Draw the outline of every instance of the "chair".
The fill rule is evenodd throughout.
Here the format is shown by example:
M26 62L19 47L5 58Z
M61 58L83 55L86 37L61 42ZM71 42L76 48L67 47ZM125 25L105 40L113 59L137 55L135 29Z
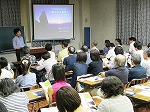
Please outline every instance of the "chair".
M129 83L124 84L124 91L125 89L130 87L130 83L132 82L127 82Z
M39 88L39 86L40 85L36 84L35 85L27 87L20 87L20 88L22 92L32 90Z
M148 81L148 77L140 79L133 79L130 83L131 85L142 84Z

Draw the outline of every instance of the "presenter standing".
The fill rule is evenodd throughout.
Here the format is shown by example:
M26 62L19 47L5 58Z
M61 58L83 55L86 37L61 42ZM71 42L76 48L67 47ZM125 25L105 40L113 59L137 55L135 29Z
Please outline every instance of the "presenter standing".
M16 53L17 61L21 61L21 57L23 56L23 48L25 45L23 37L21 35L21 30L18 28L14 29L15 38L14 36L13 40L13 47L16 51Z

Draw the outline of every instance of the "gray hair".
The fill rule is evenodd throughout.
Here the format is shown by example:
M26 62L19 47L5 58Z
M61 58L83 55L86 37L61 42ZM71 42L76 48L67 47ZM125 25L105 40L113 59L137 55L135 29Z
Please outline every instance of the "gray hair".
M141 63L141 55L134 53L133 55L132 53L131 59L135 65L137 65Z
M124 55L118 54L115 58L115 60L116 64L120 67L124 67L126 62L126 57Z

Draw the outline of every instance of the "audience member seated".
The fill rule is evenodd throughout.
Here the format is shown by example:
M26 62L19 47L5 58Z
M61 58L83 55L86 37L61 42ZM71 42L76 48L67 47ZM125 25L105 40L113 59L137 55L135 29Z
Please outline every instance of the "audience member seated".
M82 107L81 103L81 99L76 90L70 87L64 86L65 87L61 87L56 94L56 99L57 107L59 111L60 112L89 112L89 110L87 110L83 107Z
M87 54L87 58L86 63L88 66L92 61L90 57L90 53L88 51L88 47L85 45L84 44L81 48L81 51L85 52Z
M25 56L22 57L22 59L29 59L31 63L31 65L37 64L36 63L36 57L33 55L28 54L30 53L30 50L26 45L23 49L23 51L25 55Z
M150 48L150 42L147 46L147 48Z
M143 52L142 47L142 43L138 41L137 40L134 44L135 50L137 50L133 53L139 54L141 57L141 63L142 63L144 59L143 58Z
M63 65L62 65L59 63L55 64L52 66L52 72L55 80L55 84L54 84L48 88L48 95L46 92L46 96L48 103L49 101L49 105L51 105L53 101L54 103L56 100L56 94L59 89L63 86L70 86L71 88L71 85L65 82L65 71Z
M137 79L146 78L147 77L146 73L146 69L140 65L141 61L141 56L138 54L134 54L136 53L132 54L131 59L131 63L133 67L129 70L128 81L131 81L133 79Z
M4 57L0 57L0 79L7 78L14 78L14 74L13 70L9 69L11 70L7 70L6 67L8 66L8 62L6 58Z
M31 63L29 59L27 59L23 58L21 62L22 73L24 74L18 76L15 82L19 87L30 87L36 84L36 74L35 73L31 73L30 70Z
M48 42L45 46L45 48L50 54L50 58L55 59L56 59L55 53L52 51L52 45L49 43Z
M95 49L99 51L98 47L97 49L98 42L97 41L93 41L91 44L92 48L90 49L93 50Z
M92 61L89 65L88 69L88 73L95 75L95 76L99 74L99 73L103 71L103 67L102 60L99 55L99 51L96 49L92 49L90 52L90 57Z
M65 58L64 57L63 63L65 66L65 72L72 70L73 63L77 62L76 61L76 55L74 54L76 49L72 46L71 46L69 47L68 48L68 54L69 56Z
M18 92L20 91L19 87L15 84L13 80L9 78L4 78L6 79L1 79L0 84L0 100L6 107L8 111L9 112L28 112L28 108L27 106L29 102L28 97L27 99L26 93L22 92Z
M129 72L127 68L125 66L126 61L126 57L120 54L116 56L114 62L114 64L116 68L109 70L105 72L101 72L100 74L102 77L115 76L119 78L122 82L123 83L125 84L128 83L128 76Z
M112 62L114 61L115 56L116 56L114 51L115 47L116 46L112 43L111 42L108 46L109 50L107 56L106 54L106 58Z
M130 43L129 50L129 54L133 54L136 50L135 49L134 44L136 40L136 38L134 37L130 37L129 40L129 45Z
M118 78L114 76L111 76L106 78L102 81L101 86L101 90L104 95L104 99L101 102L98 107L98 111L96 112L134 112L133 110L133 106L129 98L128 97L123 95L124 91L123 83Z
M63 50L59 52L57 60L59 62L63 62L63 59L66 57L68 57L68 47L67 49L68 45L68 42L66 41L62 41L61 48L62 46Z
M150 48L146 50L145 50L143 55L144 59L143 63L142 61L142 66L146 69L147 73L146 71L147 76L149 76L150 78Z
M47 52L43 54L42 58L44 59L43 63L41 63L38 67L37 65L36 70L40 71L41 70L45 69L46 70L46 74L45 75L43 73L43 79L41 80L46 81L44 80L49 79L51 81L55 80L54 79L52 74L51 73L52 66L57 63L56 59L50 58L50 54L51 53ZM46 79L44 79L44 75L45 76Z
M0 103L0 112L8 112L5 105L1 102Z
M122 47L120 46L116 46L114 50L116 56L117 55L119 54L124 55L124 51ZM111 61L107 62L103 62L103 64L105 67L110 69L115 68L114 61L111 62Z
M71 81L71 85L74 89L76 85L77 76L79 76L87 74L87 71L88 67L86 63L87 58L87 54L84 52L78 52L77 55L76 63L73 64L73 68L72 69L73 73Z
M107 55L109 50L108 46L110 43L110 41L109 40L105 40L105 46L103 50L104 57L105 55L106 57L106 53Z
M116 40L115 38L115 45L118 46L122 46L122 44L121 39L117 38Z

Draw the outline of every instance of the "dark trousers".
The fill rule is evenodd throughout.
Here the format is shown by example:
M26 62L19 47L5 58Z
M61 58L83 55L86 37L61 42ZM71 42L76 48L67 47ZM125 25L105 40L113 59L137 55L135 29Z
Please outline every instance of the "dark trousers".
M21 61L21 57L23 56L23 52L22 48L20 49L16 49L16 55L17 61Z

